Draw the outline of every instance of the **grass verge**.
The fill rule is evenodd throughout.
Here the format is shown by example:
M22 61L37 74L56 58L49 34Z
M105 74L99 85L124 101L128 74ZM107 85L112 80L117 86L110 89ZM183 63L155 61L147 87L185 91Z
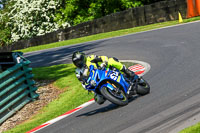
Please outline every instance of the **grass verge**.
M180 132L181 133L200 133L200 123L197 124L192 126L185 129Z
M63 114L69 110L73 109L86 102L93 98L93 94L91 93L88 94L88 92L82 88L81 84L77 79L74 72L75 72L75 67L71 64L63 64L61 65L57 65L48 67L34 68L33 70L34 76L35 74L34 79L39 80L54 80L54 86L59 87L57 88L62 89L65 91L61 94L60 94L59 98L54 101L50 103L45 107L37 114L30 119L26 121L12 129L5 132L6 133L24 133L48 121L54 118ZM125 62L122 63L128 67L134 65L135 65L135 63Z
M87 42L96 40L109 38L119 36L125 35L129 34L134 33L145 31L156 29L179 24L180 23L176 20L177 21L171 21L160 23L153 24L144 26L136 27L128 29L120 30L111 32L103 33L98 34L84 37L68 40L54 43L42 45L26 48L27 49L18 50L16 51L21 51L25 53L28 52L36 51L41 50L52 48L54 48L64 46L75 44ZM194 21L200 20L200 17L193 17L195 18L185 19L184 18L183 23L186 23Z
M54 86L64 90L64 92L60 94L59 98L48 104L48 105L38 112L38 114L34 116L30 119L26 121L12 129L5 132L6 133L24 133L58 116L63 114L69 110L73 109L78 106L88 101L93 98L93 94L88 94L88 92L82 88L81 84L80 83L75 76L74 70L75 70L74 66L71 64L66 64L62 65L59 65L47 67L35 68L34 67L33 72L35 75L34 79L41 80L54 80Z

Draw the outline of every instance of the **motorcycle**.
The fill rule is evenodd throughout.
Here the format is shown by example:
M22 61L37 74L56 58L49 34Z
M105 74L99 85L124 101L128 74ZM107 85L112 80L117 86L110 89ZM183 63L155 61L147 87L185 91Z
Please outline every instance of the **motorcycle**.
M133 79L127 78L127 76L121 73L120 72L118 69L114 68L108 68L102 67L104 68L97 69L92 65L91 64L89 71L90 69L90 73L85 85L85 89L87 89L89 91L93 91L95 94L94 98L95 100L98 104L103 104L106 100L110 100L109 101L120 106L123 106L128 104L128 99L133 95L137 94L138 95L145 95L149 93L150 91L150 86L143 78L138 76L139 75L135 75Z

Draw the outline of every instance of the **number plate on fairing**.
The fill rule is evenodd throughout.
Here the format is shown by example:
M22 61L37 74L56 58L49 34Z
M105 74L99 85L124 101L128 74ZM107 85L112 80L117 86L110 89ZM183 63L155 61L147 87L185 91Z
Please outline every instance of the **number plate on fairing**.
M119 76L119 72L114 72L110 74L110 78L114 80L117 80Z

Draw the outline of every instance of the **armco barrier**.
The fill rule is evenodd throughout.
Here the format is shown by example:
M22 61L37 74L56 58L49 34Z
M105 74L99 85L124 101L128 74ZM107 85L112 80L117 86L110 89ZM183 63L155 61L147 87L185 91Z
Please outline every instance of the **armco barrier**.
M31 73L32 69L32 68L29 67L30 61L29 61L24 58L20 54L16 53L11 53L14 54L18 57L18 62L13 66L0 73L0 124L1 124L7 119L15 113L20 109L26 104L31 101L37 98L38 98L39 95L36 93L34 92L38 89L34 86L35 83L32 78L33 78L33 74Z

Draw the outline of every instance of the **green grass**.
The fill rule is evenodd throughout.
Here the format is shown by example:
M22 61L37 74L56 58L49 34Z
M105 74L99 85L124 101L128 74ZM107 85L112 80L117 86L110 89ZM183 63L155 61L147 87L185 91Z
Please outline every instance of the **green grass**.
M48 67L35 68L34 67L33 72L35 75L34 79L39 80L55 80L54 85L59 88L63 90L64 90L64 92L60 94L59 98L50 103L45 107L41 110L40 109L39 114L36 115L27 121L21 124L10 130L6 131L6 133L24 133L58 116L63 114L69 110L73 109L86 102L93 98L93 94L92 93L88 94L88 92L82 88L81 84L77 79L74 72L75 70L74 66L71 64L65 64L63 65L59 65Z
M103 33L98 34L84 37L68 40L54 43L42 45L37 46L33 47L25 48L27 49L18 50L16 51L21 51L25 53L28 52L36 51L41 50L52 48L63 46L71 45L91 41L102 39L113 37L125 35L129 34L134 33L145 31L146 31L159 28L170 26L179 24L179 22L177 21L167 21L169 22L158 23L144 26L136 27L128 29L120 30L111 32ZM200 20L200 17L193 17L195 18L188 19L184 19L183 22L184 23L190 22L193 21Z
M181 131L180 133L200 133L200 123L199 123L195 125L187 128Z
M63 114L69 110L73 109L86 102L93 98L93 94L91 93L88 94L88 92L82 88L81 84L77 79L75 75L75 67L71 64L61 64L63 65L58 65L47 67L34 68L33 71L35 80L51 80L56 81L52 84L61 90L65 91L61 94L60 94L59 98L50 103L41 110L40 110L38 114L37 114L27 121L19 125L12 129L5 132L6 133L23 133L28 131L52 119L58 116ZM128 67L134 65L135 63L124 62L122 63Z
M36 80L55 80L54 85L65 91L61 94L60 94L59 98L50 103L40 111L38 115L33 116L32 118L25 122L12 129L5 132L6 133L22 133L30 130L66 112L67 111L72 109L89 100L93 98L93 94L89 94L82 87L80 83L76 78L74 73L75 67L71 64L66 64L64 65L59 65L47 67L38 68L34 68L33 71ZM113 37L130 34L131 33L141 32L164 27L178 24L178 21L169 21L171 22L166 22L149 25L122 30L99 34L80 38L68 40L60 42L43 45L32 47L25 49L19 51L21 51L25 53L28 52L35 51L52 48L69 45L80 43L102 39ZM185 19L184 22L185 23L193 21L200 20L200 17L194 17L196 18L189 19ZM199 130L200 124L194 126L196 131L198 132ZM183 133L189 133L187 132L180 132Z

